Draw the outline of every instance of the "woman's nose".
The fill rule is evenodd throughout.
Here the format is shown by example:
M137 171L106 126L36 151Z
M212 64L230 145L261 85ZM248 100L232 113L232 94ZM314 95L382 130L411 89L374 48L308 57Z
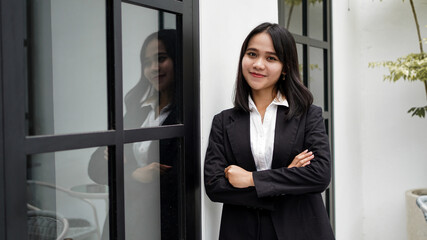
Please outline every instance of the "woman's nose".
M264 62L262 58L257 58L254 63L253 65L255 68L262 69L265 67Z
M152 62L151 60L150 69L152 71L157 71L159 67L158 62L158 60L153 60Z

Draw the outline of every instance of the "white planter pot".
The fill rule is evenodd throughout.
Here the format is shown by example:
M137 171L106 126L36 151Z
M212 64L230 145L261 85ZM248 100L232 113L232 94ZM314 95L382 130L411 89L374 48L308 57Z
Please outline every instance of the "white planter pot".
M407 230L408 240L427 240L427 222L421 209L417 206L416 201L417 197L421 195L427 195L427 189L415 189L406 191L406 199L407 221Z

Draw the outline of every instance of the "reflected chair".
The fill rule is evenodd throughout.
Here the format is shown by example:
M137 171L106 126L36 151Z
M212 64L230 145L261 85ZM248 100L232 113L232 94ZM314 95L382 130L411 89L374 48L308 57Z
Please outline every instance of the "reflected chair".
M31 210L27 212L28 221L27 219L28 229L28 240L63 240L69 228L68 220L54 212L50 211L36 210Z
M427 221L427 195L423 195L418 197L417 198L416 202L419 208L423 211L426 221Z
M29 193L27 206L33 216L36 213L45 213L51 212L50 216L57 216L59 215L66 229L61 239L68 238L75 240L81 240L94 239L95 235L97 240L101 238L98 218L95 205L91 202L85 199L77 197L68 189L50 183L32 180L27 180L27 186ZM47 196L57 196L59 192L62 193L63 197L67 197L71 203L69 208L82 210L84 206L90 208L92 212L95 224L95 226L84 218L78 218L66 216L62 216L63 214L57 212L55 208L55 204L46 203L45 200L52 200ZM47 221L44 223L50 226L53 230L49 230L51 235L54 233L57 234L61 228L61 223L52 221L50 222L46 219L42 219ZM30 238L28 239L53 240L60 239L60 235L54 235L59 237L57 238ZM36 199L35 194L42 196L42 199ZM32 222L43 221L38 219L33 219ZM53 228L56 224L57 227Z

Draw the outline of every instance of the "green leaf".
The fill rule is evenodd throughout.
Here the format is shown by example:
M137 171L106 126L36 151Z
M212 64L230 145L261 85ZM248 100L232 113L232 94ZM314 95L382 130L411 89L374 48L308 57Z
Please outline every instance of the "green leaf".
M412 116L417 116L421 118L425 118L426 113L427 109L427 106L423 106L425 107L413 107L408 110L408 113L411 113L412 111L412 115L410 116L414 117Z
M384 80L388 80L394 82L402 79L405 81L427 81L427 54L421 53L416 54L412 53L406 56L397 58L395 61L372 62L367 65L372 68L377 67L384 67L388 68L389 74L384 75Z

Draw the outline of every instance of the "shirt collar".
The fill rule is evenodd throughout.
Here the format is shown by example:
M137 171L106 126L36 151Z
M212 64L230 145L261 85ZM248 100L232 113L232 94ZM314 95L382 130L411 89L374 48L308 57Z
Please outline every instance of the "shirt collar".
M150 110L157 110L157 108L159 104L159 99L153 96L145 101L141 104L141 108L148 106L152 109ZM171 111L171 103L169 103L162 109L161 109L159 114L161 115L170 111Z
M284 106L289 107L289 104L285 97L284 98L280 92L279 90L278 92L275 99L273 100L271 104L274 104L280 106Z
M284 106L289 107L289 105L288 101L284 98L280 92L279 90L276 96L270 104L270 105L275 104L273 105ZM250 94L248 97L248 105L250 111L257 109L255 104Z
M254 110L254 109L256 110L257 109L255 104L250 94L248 97L248 103L249 107L248 105L250 111Z
M154 109L159 105L158 100L156 97L153 96L151 97L150 98L145 100L145 101L141 103L141 108L146 106L150 106L153 110Z

